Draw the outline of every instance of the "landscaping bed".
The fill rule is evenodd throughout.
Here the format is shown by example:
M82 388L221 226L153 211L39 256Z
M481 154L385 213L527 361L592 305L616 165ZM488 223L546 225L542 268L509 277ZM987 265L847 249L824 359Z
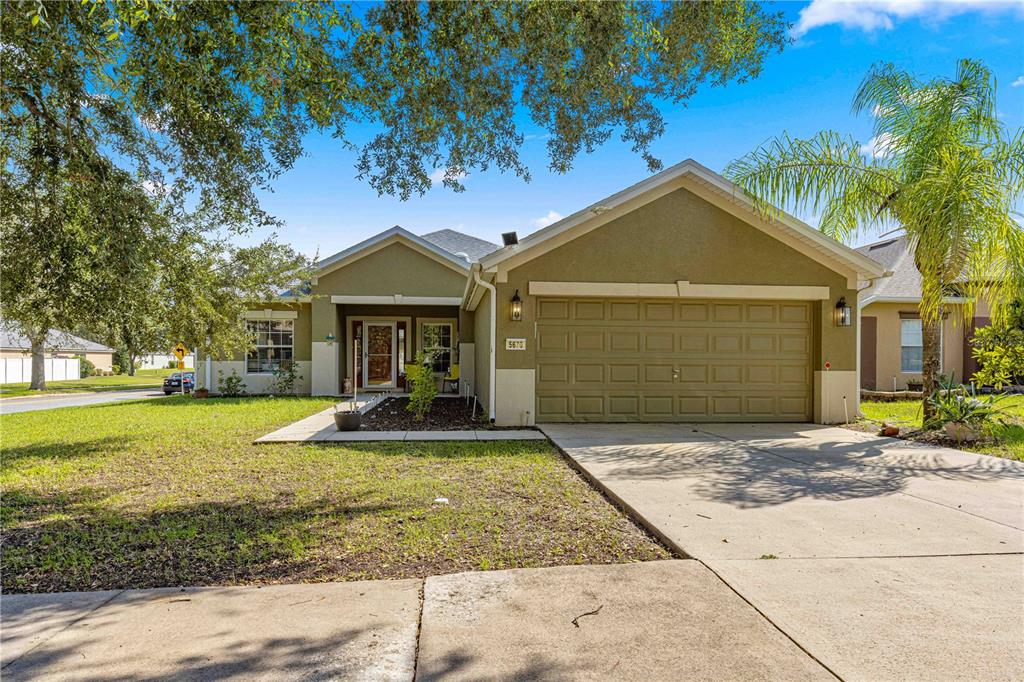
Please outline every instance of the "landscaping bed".
M413 413L408 410L409 398L405 397L386 398L362 416L361 430L372 431L452 431L501 428L489 424L482 408L478 404L474 415L474 401L463 398L452 398L440 397L433 400L431 408L422 421L417 421Z
M627 518L567 465L555 448L545 441L252 444L259 435L330 407L334 400L315 398L264 398L201 400L174 396L128 403L0 415L4 451L0 467L0 529L4 538L0 570L4 592L46 592L175 586L286 583L417 577L461 571L625 562L669 558L669 552Z
M983 438L973 443L959 442L949 438L943 430L927 430L922 428L922 418L921 401L861 401L861 410L868 419L846 426L851 429L875 433L879 432L879 424L883 422L900 428L899 439L953 448L1024 461L1024 396L1012 395L1006 402L1009 419L1004 423L995 423L986 429Z

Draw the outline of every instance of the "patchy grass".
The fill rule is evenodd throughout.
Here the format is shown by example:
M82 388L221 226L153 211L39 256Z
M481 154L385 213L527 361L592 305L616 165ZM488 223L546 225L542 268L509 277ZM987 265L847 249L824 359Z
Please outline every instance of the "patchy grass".
M1011 417L1010 423L992 426L990 434L991 438L976 444L961 444L960 448L986 454L1024 461L1024 395L1008 397L1002 404L1007 407ZM876 421L885 421L904 428L920 428L922 424L921 401L868 402L861 401L861 411L870 419Z
M33 391L29 389L30 383L0 384L0 397L16 397L30 395L41 395L121 390L143 388L153 388L160 387L165 376L179 370L161 369L137 370L136 376L121 375L89 377L77 380L57 381L47 381L46 391Z
M192 399L173 398L0 416L2 443L0 526L3 530L2 585L7 592L29 592L414 577L457 571L660 559L669 555L570 469L553 447L544 441L358 444L251 444L253 438L331 405L331 401L313 398ZM449 498L449 504L433 503L437 497Z

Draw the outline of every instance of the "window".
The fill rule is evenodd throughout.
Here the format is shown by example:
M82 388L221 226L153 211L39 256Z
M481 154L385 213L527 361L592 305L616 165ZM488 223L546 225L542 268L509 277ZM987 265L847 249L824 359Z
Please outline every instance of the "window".
M247 320L247 329L254 338L254 347L248 352L246 367L246 374L268 374L291 362L293 357L293 320Z
M421 345L429 363L435 372L448 373L451 367L452 349L452 333L453 325L449 323L423 323Z
M922 324L920 319L901 319L901 349L900 372L905 373L921 373L923 369L923 339ZM941 372L942 354L941 327L940 329L940 344L939 355Z

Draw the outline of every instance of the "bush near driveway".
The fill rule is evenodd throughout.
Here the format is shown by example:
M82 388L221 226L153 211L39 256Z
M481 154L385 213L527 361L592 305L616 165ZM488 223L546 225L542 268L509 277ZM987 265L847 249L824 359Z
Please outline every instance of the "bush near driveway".
M30 592L340 580L423 576L456 571L587 563L604 563L666 558L667 552L638 529L568 467L554 449L544 441L358 444L349 447L327 444L251 444L255 437L330 406L330 401L314 398L193 399L173 398L0 416L4 450L0 475L4 549L0 564L5 592ZM434 504L437 497L447 497L450 504Z
M991 426L991 439L973 444L959 444L961 449L997 456L1024 461L1024 396L1016 395L1007 398L999 404L1007 409L1010 416L1009 423ZM920 428L922 424L921 401L894 401L890 402L860 401L861 412L869 419L878 422L884 421L903 428Z

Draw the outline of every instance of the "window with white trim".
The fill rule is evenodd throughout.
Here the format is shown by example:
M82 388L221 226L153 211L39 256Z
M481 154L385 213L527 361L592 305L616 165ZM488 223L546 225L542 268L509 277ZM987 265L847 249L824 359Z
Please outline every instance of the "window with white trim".
M294 324L292 320L247 320L247 329L252 336L254 345L248 352L246 364L246 374L270 374L291 362L293 358L293 328Z
M452 323L430 323L424 322L421 328L421 347L434 371L448 373L451 367L452 351L453 327Z
M901 340L900 359L900 373L921 373L923 369L923 331L921 318L913 319L900 319ZM939 355L941 372L943 351L942 346L941 326L940 329L940 342Z

